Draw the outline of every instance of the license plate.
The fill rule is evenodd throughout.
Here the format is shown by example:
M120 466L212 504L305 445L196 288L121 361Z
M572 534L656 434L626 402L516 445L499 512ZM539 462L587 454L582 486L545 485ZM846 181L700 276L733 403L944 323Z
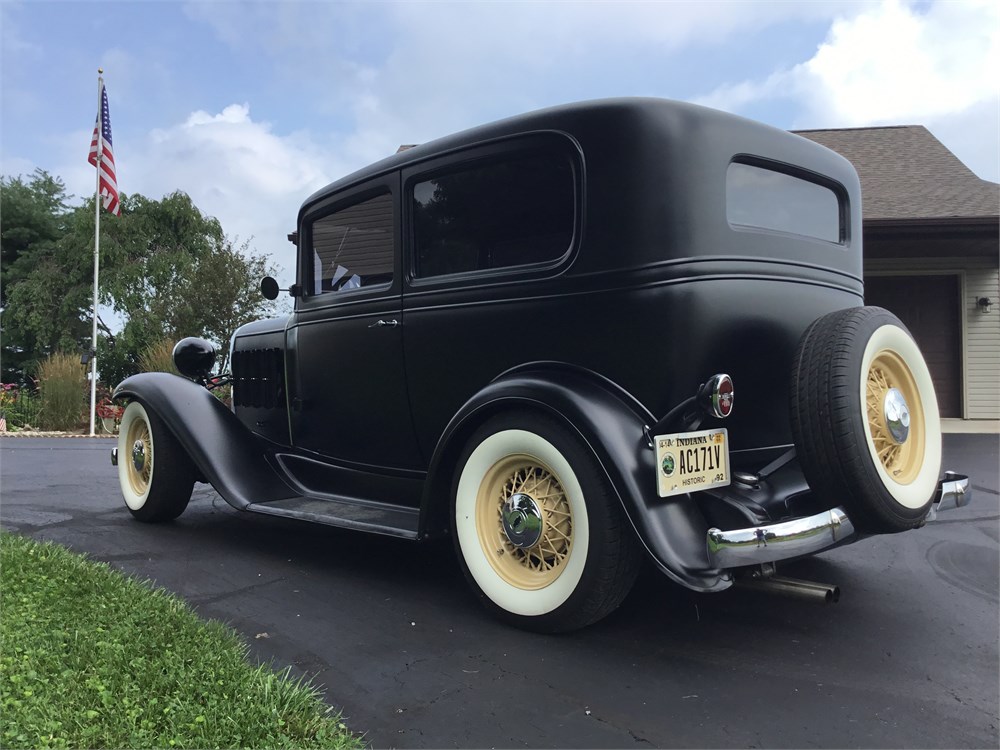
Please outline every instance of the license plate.
M654 437L656 452L656 466L659 496L664 497L729 485L730 481L727 428L662 435Z

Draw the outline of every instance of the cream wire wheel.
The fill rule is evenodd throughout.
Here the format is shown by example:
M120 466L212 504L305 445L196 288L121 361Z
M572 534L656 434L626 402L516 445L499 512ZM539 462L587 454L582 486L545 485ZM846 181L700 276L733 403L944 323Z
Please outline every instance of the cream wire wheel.
M153 522L172 520L183 512L191 497L194 481L194 469L186 453L158 416L139 401L131 401L122 414L118 437L118 469L120 486L125 504L132 515L140 521Z
M907 514L917 513L922 517L930 503L940 478L942 443L940 420L936 397L930 373L916 343L895 316L879 308L860 308L864 310L879 310L888 320L876 318L871 322L883 323L871 331L861 356L861 371L860 396L863 404L865 424L864 438L873 466L884 489ZM904 436L894 434L886 414L891 411L887 399L893 391L902 400L908 419Z
M899 484L909 484L918 474L922 463L926 439L926 424L923 418L912 419L912 414L923 415L923 408L920 393L913 375L900 354L890 350L881 350L874 358L867 370L865 401L869 432L876 455L886 474ZM898 411L896 415L891 414L892 407Z
M125 462L125 473L133 494L133 498L126 498L126 502L133 508L136 496L145 500L148 495L153 465L153 442L148 417L143 409L143 418L137 418L130 421L125 436L124 443L129 452L124 456Z
M573 516L567 496L556 474L535 457L519 454L504 459L495 464L482 479L476 502L476 527L480 544L494 570L505 582L522 590L536 590L552 584L564 570L571 551L573 540ZM527 533L518 535L519 525L528 527ZM512 507L512 499L521 502L520 507Z

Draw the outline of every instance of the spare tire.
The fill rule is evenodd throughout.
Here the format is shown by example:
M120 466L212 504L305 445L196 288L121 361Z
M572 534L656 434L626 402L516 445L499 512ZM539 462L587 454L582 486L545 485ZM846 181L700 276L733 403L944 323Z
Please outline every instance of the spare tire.
M903 324L890 312L878 307L857 307L834 312L816 319L803 334L794 357L791 399L791 424L796 449L805 477L813 491L831 505L843 505L858 530L869 533L893 533L921 526L934 496L941 469L941 431L938 407L930 373L913 338Z

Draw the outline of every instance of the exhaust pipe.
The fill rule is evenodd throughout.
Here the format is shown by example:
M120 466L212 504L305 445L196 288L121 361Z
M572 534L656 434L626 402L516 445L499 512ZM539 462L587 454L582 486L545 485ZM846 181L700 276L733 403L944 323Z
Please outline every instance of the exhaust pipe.
M838 586L779 576L772 576L764 578L739 578L736 583L742 588L762 590L766 592L791 596L816 602L829 604L838 602L840 597L840 590Z

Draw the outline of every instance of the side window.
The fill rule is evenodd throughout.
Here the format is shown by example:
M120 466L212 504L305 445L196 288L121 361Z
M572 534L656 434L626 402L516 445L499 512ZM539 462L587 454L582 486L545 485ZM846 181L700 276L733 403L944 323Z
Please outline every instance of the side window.
M309 232L313 269L313 294L321 294L391 283L394 265L394 228L392 195L382 194L317 219L312 223Z
M573 168L568 156L551 151L515 154L503 159L479 162L442 173L415 184L412 190L415 277L422 278L465 272L551 262L563 256L571 245L575 221L575 184Z

